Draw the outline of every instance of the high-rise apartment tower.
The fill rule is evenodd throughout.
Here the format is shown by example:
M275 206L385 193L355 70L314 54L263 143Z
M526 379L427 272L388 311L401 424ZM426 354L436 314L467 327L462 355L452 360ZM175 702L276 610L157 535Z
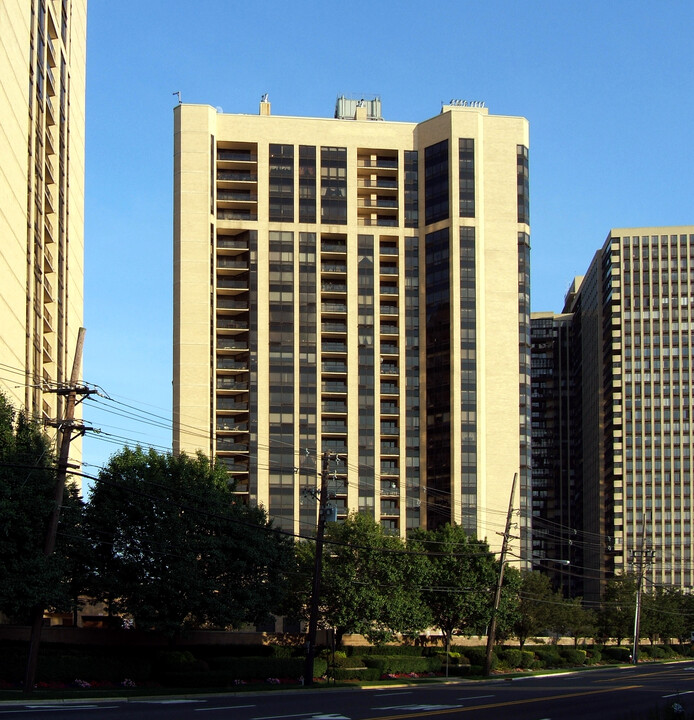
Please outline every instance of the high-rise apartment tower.
M208 106L180 104L175 110L174 403L174 450L215 454L226 464L244 500L263 504L276 521L295 532L315 527L316 503L301 490L315 488L325 452L340 459L330 463L329 502L340 519L349 511L369 512L391 532L455 521L498 547L514 473L521 474L521 497L528 495L529 415L529 282L528 127L524 118L491 115L482 103L459 102L443 106L440 114L419 124L382 121L379 99L354 101L339 97L334 119L273 116L265 98L257 116L224 114Z
M567 296L563 314L553 321L567 328L568 337L560 342L556 333L559 362L553 369L569 381L555 384L565 417L544 415L546 430L568 428L565 444L554 443L555 449L563 448L557 474L548 473L546 480L554 497L567 493L583 514L580 526L570 526L569 516L556 515L536 537L536 549L541 549L542 535L553 534L573 546L568 555L578 552L586 599L597 600L605 580L616 574L642 569L651 583L691 588L694 581L692 558L694 494L692 464L694 433L692 423L692 330L694 326L694 226L613 229L583 278L577 278ZM533 365L533 414L542 417L540 402L545 396L539 365ZM548 318L533 314L534 357L540 353L540 327ZM539 436L533 441L533 468L541 466Z
M86 0L4 0L0 5L0 388L17 407L25 407L30 416L47 420L62 416L62 396L43 391L69 380L78 330L82 322L86 15Z

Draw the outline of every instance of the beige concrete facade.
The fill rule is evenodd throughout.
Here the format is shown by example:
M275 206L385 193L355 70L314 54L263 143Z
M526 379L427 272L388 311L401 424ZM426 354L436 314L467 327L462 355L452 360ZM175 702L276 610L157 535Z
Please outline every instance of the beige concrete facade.
M408 529L456 521L498 547L514 473L521 473L519 507L528 495L529 344L527 174L528 124L523 118L494 116L478 103L444 106L440 114L420 124L369 119L376 105L355 102L349 117L330 119L274 116L265 100L257 116L223 114L208 106L180 104L174 111L174 450L214 454L227 465L243 500L260 503L279 524L297 533L315 527L316 500L304 491L316 488L324 452L330 452L330 502L339 518L354 510L369 512L390 531L404 535Z
M83 310L83 247L86 20L86 0L6 0L0 6L0 226L0 388L17 407L25 407L31 416L47 421L62 416L62 398L48 391L69 378Z

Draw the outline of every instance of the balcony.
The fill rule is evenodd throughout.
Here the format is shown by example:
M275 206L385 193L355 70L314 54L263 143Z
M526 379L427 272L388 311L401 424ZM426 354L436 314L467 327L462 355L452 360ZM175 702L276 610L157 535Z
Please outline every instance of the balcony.
M248 302L245 300L238 300L227 297L221 296L217 298L217 310L248 310Z
M366 178L358 180L357 187L360 188L390 189L397 190L398 186L397 179L393 178L379 177L374 179L370 179Z
M254 209L240 209L234 210L218 209L217 214L217 220L234 220L257 221L257 211Z
M217 356L217 370L248 370L248 366L246 362L237 360L235 357L223 356Z
M322 372L327 373L347 373L347 365L345 362L333 361L326 361L321 363L321 368Z
M357 168L364 168L389 169L398 169L398 160L396 156L392 158L388 157L365 158L359 157L357 161Z
M44 336L42 346L43 344L43 359L44 363L48 363L52 362L52 347L47 338Z
M324 419L321 425L321 429L322 433L339 434L345 434L347 431L347 425L345 421L337 420L328 420Z
M323 293L336 293L343 294L347 292L347 287L346 283L342 282L328 281L323 281L321 285L321 289Z
M232 318L221 316L217 316L216 325L217 330L229 330L248 331L248 322L245 320L239 320Z
M397 383L383 382L381 384L381 394L399 395L399 389Z
M237 170L217 170L217 180L224 182L240 182L244 183L257 182L257 173L251 171Z
M52 285L48 279L44 276L43 282L43 286L44 302L47 303L53 302L54 298Z
M227 149L219 148L217 151L217 160L223 162L248 162L253 163L257 162L257 154L251 150L237 149Z
M347 353L347 347L346 343L340 342L324 341L321 345L321 349L323 353Z
M338 313L343 314L347 312L347 303L331 302L323 302L321 305L321 311L324 313Z
M348 389L346 382L342 381L336 381L328 380L321 383L321 392L328 394L346 394Z
M396 423L388 422L382 422L380 426L380 431L381 435L392 435L394 436L399 435L399 428Z
M347 405L346 401L329 401L323 401L321 405L321 409L324 414L332 413L343 414L347 412Z
M387 335L391 334L396 335L398 334L398 327L396 323L382 322L380 326L380 333L383 335Z
M382 441L380 447L381 455L399 455L399 449L397 441L393 440L388 440L386 441Z
M245 233L238 236L231 236L219 235L217 238L217 248L219 249L248 250L248 240Z
M321 253L346 253L346 241L332 240L323 240L321 243Z
M321 331L324 333L347 333L347 327L346 322L339 322L327 321L321 323Z
M248 432L248 423L244 421L236 422L232 418L221 416L216 419L216 428L218 431L235 432Z
M396 343L388 342L381 342L380 346L381 354L385 354L396 355L398 354L398 347Z
M398 209L398 202L396 197L384 197L378 196L375 198L365 197L358 200L357 208L388 209Z
M393 295L397 296L399 291L398 286L394 284L381 283L380 288L380 295Z
M249 283L247 278L243 279L232 279L225 277L217 277L217 289L248 291L249 287Z
M218 256L216 261L218 269L230 269L234 270L237 269L247 271L249 270L249 264L248 260L243 260L233 259L229 257L222 256Z
M325 263L325 262L321 264L321 269L322 273L339 273L343 274L347 272L347 267L346 263Z
M247 402L239 402L233 397L217 397L216 406L218 410L231 412L248 411L249 407Z
M392 481L382 481L380 487L380 492L382 496L399 496L399 491L397 483Z
M380 370L382 375L398 375L399 369L398 371L398 366L396 363L382 362Z
M217 350L243 351L247 351L249 349L248 342L233 338L225 337L217 339Z
M397 403L383 402L382 401L380 410L382 415L385 414L396 415L399 413L399 409Z
M216 442L216 449L221 451L232 452L241 452L246 453L250 450L248 444L238 442L233 438L221 437L217 437Z
M396 304L382 303L380 306L380 315L398 315L398 307Z
M216 384L217 389L221 390L240 391L247 391L249 388L249 383L246 381L238 380L234 378L226 377L217 377Z

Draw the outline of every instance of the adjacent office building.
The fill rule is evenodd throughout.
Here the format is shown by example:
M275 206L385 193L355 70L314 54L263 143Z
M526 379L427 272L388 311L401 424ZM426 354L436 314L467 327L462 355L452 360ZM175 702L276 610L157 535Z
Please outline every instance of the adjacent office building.
M86 0L4 0L0 5L0 389L16 407L24 407L30 416L49 421L62 415L62 397L45 391L69 380L78 330L82 322L86 12Z
M174 178L174 450L216 455L227 467L243 500L264 505L274 520L293 532L315 528L317 478L329 456L329 504L337 520L356 510L372 514L387 530L404 536L408 529L455 521L498 548L514 474L521 476L514 508L527 509L529 494L530 375L528 125L524 118L491 115L483 103L455 101L423 123L384 122L379 99L355 101L339 97L334 118L274 117L265 97L258 115L226 115L209 106L180 104L175 109Z
M642 568L652 583L689 587L694 583L692 560L692 397L691 366L694 301L694 226L613 229L583 278L576 278L567 296L563 315L533 314L533 438L534 506L537 517L534 545L536 556L569 558L584 577L583 595L596 600L607 577Z

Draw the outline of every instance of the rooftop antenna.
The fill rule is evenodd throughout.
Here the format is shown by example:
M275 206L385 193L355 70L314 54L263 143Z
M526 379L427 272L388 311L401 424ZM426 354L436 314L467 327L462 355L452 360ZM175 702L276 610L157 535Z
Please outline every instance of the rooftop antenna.
M181 97L181 93L180 91L176 91L171 94L173 95L177 95L178 99L178 104L181 104L182 102Z

